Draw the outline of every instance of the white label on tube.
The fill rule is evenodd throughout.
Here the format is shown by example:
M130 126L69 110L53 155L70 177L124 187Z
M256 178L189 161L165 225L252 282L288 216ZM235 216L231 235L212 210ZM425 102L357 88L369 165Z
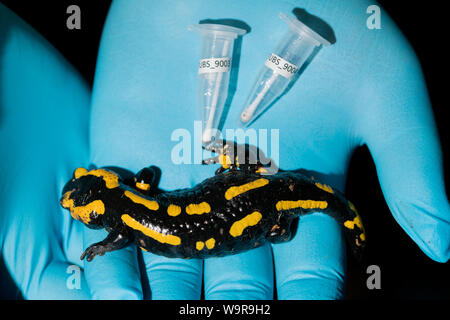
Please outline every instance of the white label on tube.
M225 57L223 58L219 58L201 59L199 65L199 69L198 73L200 74L207 73L224 72L228 72L230 71L231 63L231 58Z
M270 57L266 60L265 65L266 66L271 69L275 72L279 74L288 79L289 79L297 72L298 68L298 67L284 59L273 53L272 53Z

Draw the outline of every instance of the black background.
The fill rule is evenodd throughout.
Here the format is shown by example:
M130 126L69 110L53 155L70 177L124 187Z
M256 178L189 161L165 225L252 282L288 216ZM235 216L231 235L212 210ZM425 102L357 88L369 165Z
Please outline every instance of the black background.
M354 202L364 221L369 240L366 260L361 266L350 258L348 268L348 299L387 299L396 298L419 299L450 299L450 281L448 264L437 263L428 258L406 234L394 220L385 202L378 182L375 167L367 148L363 147L356 151L351 163L346 192L347 196ZM28 1L24 0L0 0L44 36L77 68L92 86L93 81L97 52L103 26L111 1L103 0L53 0ZM448 13L440 7L441 1L429 1L420 5L413 5L414 1L384 0L379 2L397 24L414 47L422 65L431 99L444 153L445 175L448 196L449 169L447 164L449 156L449 128L445 125L449 118L444 114L447 104L444 95L448 81L445 68L448 64L448 52L442 44L447 42L445 34ZM19 291L7 274L4 264L0 260L0 299L11 299L22 298ZM81 20L82 26L81 30L67 30L66 25L66 8L73 3L79 5L82 13ZM366 267L372 263L381 267L381 290L368 290L366 286Z

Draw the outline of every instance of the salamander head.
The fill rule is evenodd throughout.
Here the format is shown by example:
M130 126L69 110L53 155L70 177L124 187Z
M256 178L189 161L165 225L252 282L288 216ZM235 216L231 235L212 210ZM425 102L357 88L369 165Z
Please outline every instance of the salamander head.
M89 171L84 168L79 168L74 171L73 178L67 182L63 189L62 197L60 201L61 206L69 210L73 218L82 222L91 228L96 229L103 228L103 216L105 212L105 206L102 200L102 194L109 189L119 186L119 176L113 172L103 169L93 170Z

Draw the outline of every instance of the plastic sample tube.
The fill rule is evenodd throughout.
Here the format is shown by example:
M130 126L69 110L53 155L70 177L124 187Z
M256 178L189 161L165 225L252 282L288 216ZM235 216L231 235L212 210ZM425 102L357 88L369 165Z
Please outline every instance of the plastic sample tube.
M202 142L206 144L211 141L218 131L218 128L228 94L234 42L237 37L243 35L247 32L242 29L224 25L216 24L200 24L190 26L189 30L198 32L202 37L202 46L198 74L198 96L199 110L202 117Z
M280 42L277 48L269 57L266 61L249 95L244 108L240 116L240 121L243 126L247 126L272 104L278 97L280 97L294 79L294 76L309 57L315 48L322 45L327 47L331 43L325 39L297 19L289 16L281 12L279 17L288 24L289 30Z

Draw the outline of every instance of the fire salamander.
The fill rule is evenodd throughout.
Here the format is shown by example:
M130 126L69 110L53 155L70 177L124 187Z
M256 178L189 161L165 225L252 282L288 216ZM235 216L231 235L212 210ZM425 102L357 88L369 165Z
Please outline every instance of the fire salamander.
M340 192L305 175L294 171L279 171L275 174L268 174L261 163L247 166L241 165L236 161L233 166L223 147L220 155L214 158L223 165L213 177L209 178L192 188L165 192L156 190L156 167L145 168L130 179L122 179L116 172L106 169L97 169L89 171L84 168L75 169L72 179L65 185L60 204L71 212L72 217L95 229L104 228L108 231L108 236L102 241L89 246L81 256L82 261L85 257L90 261L97 255L123 248L130 243L134 243L146 251L169 257L202 259L239 253L262 245L268 241L274 243L289 241L295 233L294 221L296 217L319 211L331 216L343 227L344 233L355 255L359 259L366 241L364 229L361 219L352 203L345 199Z

